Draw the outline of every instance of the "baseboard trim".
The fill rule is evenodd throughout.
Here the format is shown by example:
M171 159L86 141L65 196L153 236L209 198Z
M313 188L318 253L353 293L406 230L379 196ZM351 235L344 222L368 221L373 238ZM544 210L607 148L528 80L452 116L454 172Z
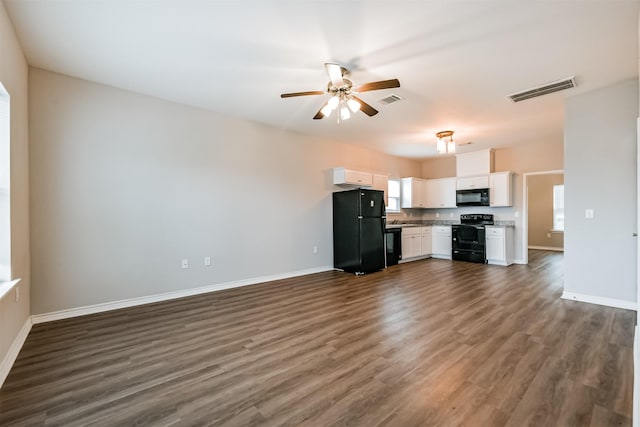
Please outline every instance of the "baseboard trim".
M555 247L543 246L528 246L528 249L539 250L555 251L560 252L564 252L564 248Z
M526 264L523 259L514 259L513 262L514 264L525 265L526 265Z
M314 268L267 276L262 276L253 278L182 290L123 300L80 307L41 314L32 315L31 319L34 324L42 323L76 317L108 311L152 303L165 301L223 290L252 285L267 282L285 279L334 270L333 265Z
M638 324L635 328L634 343L634 372L633 395L633 411L632 413L633 427L639 427L640 425L640 354L640 338Z
M0 365L0 388L1 388L9 373L32 327L32 320L30 316L25 322L23 326L17 335Z
M561 298L564 299L606 306L631 310L637 311L637 304L636 302L589 295L569 292L563 291Z

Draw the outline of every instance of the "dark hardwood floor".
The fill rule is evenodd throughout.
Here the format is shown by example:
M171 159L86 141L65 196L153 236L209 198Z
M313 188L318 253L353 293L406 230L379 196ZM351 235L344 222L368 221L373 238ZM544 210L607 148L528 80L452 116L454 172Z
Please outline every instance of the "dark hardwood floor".
M529 266L500 267L439 260L425 260L395 266L378 273L362 276L329 272L34 326L0 393L0 426L260 425L457 426L596 426L631 425L633 367L632 352L634 312L559 299L563 282L563 254L531 250Z

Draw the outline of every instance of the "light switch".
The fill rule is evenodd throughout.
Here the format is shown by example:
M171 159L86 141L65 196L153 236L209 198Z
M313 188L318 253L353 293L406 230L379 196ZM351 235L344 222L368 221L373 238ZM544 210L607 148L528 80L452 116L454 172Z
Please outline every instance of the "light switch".
M592 209L585 209L585 218L588 219L593 219L594 217L594 210Z

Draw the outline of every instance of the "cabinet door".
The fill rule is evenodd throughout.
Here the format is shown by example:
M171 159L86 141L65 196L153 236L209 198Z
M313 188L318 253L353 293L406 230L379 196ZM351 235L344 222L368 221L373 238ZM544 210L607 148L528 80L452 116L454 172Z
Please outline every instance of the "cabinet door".
M412 251L413 246L412 245L412 238L413 236L402 234L401 240L402 256L403 259L406 259L414 257L415 255Z
M417 178L401 178L401 185L402 189L401 206L403 208L422 208L426 207L425 202L425 181Z
M505 261L505 252L504 237L490 236L486 236L486 256L487 260L491 260L503 262Z
M364 186L372 186L372 174L364 172L357 171L351 170L345 170L345 183L350 184Z
M421 254L424 255L431 255L432 251L432 237L431 228L429 227L424 227L423 230L421 237L422 242L421 247Z
M488 175L493 169L493 149L487 149L466 153L456 154L456 175L462 177L467 176Z
M486 188L490 187L489 186L489 175L481 175L483 176L466 177L457 179L457 184L456 188L459 190Z
M511 186L512 176L511 172L502 172L498 173L494 173L489 176L490 200L490 206L495 207L505 207L512 206L512 195Z
M415 257L416 256L420 256L422 253L422 246L421 235L413 235L411 241L411 245L412 249L411 250Z
M432 254L441 256L450 257L452 244L451 239L451 226L434 226L432 230Z
M431 208L451 208L456 207L456 178L445 178L443 179L426 180L426 207Z
M414 207L425 208L426 206L426 185L425 181L419 180L414 181L413 193L414 201L415 199Z
M373 177L371 173L364 172L346 169L343 167L337 167L333 169L334 179L334 184L341 185L353 185L361 187L368 187L372 186L373 182Z
M448 178L441 180L441 202L444 207L456 208L456 178Z
M513 263L513 227L487 226L486 229L486 257L489 264L493 264L507 266Z

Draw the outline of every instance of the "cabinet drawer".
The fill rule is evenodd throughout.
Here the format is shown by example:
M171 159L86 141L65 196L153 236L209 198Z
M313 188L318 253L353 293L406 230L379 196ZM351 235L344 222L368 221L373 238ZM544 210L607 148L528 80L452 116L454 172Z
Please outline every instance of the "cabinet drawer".
M402 235L421 235L422 233L422 227L402 227Z
M450 235L451 233L451 227L449 226L434 226L432 227L434 235L435 234L446 234Z
M505 232L505 231L504 227L486 227L485 232L486 230L486 236L489 237L487 236L503 237Z

